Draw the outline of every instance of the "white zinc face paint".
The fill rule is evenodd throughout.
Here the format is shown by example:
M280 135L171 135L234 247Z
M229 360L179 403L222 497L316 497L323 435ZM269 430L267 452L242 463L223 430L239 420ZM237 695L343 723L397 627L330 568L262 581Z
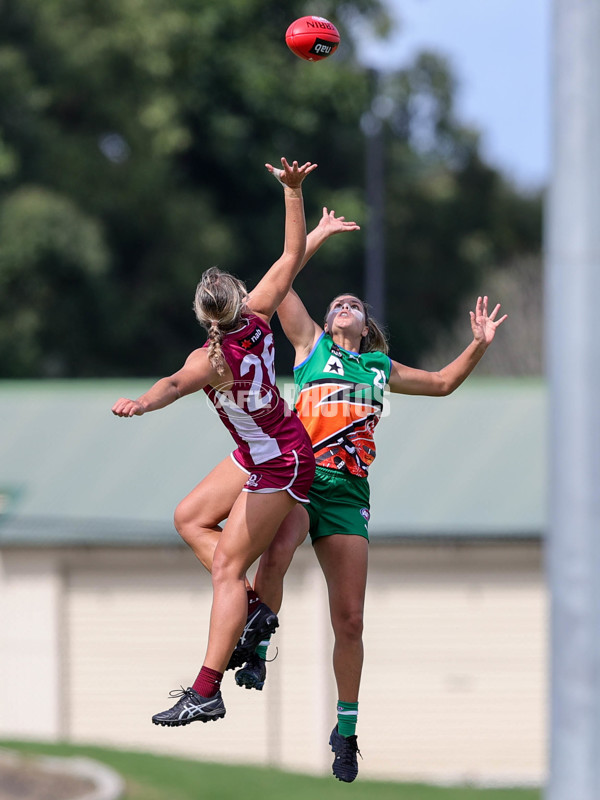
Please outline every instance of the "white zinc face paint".
M344 310L350 313L364 326L366 318L360 301L355 298L348 298L350 299L336 300L331 307L327 319L327 326L330 331L335 318L340 312Z

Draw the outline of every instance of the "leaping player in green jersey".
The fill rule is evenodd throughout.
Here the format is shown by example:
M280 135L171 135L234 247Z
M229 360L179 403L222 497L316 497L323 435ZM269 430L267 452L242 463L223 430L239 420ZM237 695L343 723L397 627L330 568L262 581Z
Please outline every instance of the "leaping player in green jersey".
M384 390L410 395L447 396L461 385L478 363L507 315L498 318L500 303L488 314L488 297L479 297L470 315L473 340L455 360L435 373L413 368L389 359L387 340L363 301L351 294L338 295L328 307L322 327L311 318L297 293L292 288L277 309L284 332L295 349L296 409L310 436L316 460L316 477L309 492L310 506L296 506L282 524L269 549L261 557L253 589L276 614L281 607L284 577L296 549L309 533L328 586L330 614L334 635L333 666L338 690L337 723L331 734L330 745L334 753L333 774L341 781L352 782L358 774L356 729L359 689L363 660L363 613L367 572L368 524L370 515L368 470L375 457L373 433L381 415ZM262 689L266 677L265 660L268 641L264 641L236 675L237 685ZM308 238L305 263L331 234L359 227L343 224L325 208L322 220Z

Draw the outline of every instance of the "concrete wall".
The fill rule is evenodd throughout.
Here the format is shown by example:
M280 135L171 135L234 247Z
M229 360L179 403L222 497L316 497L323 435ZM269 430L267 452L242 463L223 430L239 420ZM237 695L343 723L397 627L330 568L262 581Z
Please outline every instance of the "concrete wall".
M331 670L331 641L325 584L309 544L298 552L288 576L280 627L272 641L267 683L263 693L236 688L230 671L222 683L228 716L217 723L168 730L151 725L150 715L171 705L167 691L191 684L203 660L211 598L210 578L187 550L173 548L4 550L0 554L0 736L100 743L221 761L251 762L316 773L329 773L332 757L326 742L335 721L336 693ZM361 775L379 778L494 783L543 783L545 773L547 652L546 605L539 544L449 544L437 545L375 544L371 546L365 639L366 654L360 702L359 733Z
M0 551L0 731L16 737L57 738L63 733L64 693L62 669L65 657L64 644L64 581L62 560L56 552L16 551Z

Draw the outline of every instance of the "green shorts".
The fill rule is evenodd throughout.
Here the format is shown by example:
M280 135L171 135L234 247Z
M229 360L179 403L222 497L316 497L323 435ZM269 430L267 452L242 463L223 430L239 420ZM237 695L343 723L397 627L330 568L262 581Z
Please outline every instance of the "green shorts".
M368 539L368 524L370 517L370 489L368 480L325 468L317 467L314 480L308 494L310 502L306 508L309 514L310 524L309 532L313 542L321 537L339 534L358 535Z

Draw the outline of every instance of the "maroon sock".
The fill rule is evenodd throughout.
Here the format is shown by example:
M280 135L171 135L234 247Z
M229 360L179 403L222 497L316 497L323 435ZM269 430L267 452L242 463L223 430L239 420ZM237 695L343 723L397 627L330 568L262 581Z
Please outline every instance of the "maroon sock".
M258 594L251 589L247 589L248 611L248 617L257 605L261 602Z
M203 697L213 697L219 690L223 674L222 672L219 672L203 666L200 671L192 687L195 691Z

